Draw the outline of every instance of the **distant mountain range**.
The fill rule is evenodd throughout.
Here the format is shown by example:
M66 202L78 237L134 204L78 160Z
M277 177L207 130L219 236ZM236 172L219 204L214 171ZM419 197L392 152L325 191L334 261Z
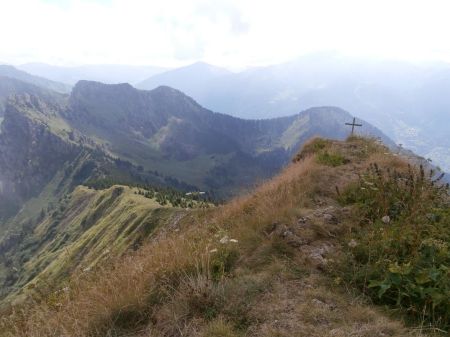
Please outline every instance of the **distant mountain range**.
M270 118L289 115L301 110L316 106L338 106L366 120L379 128L397 142L419 154L432 159L445 170L450 171L450 97L448 93L450 86L450 66L446 64L431 64L419 66L401 62L373 61L346 58L335 54L324 53L306 56L284 64L250 69L239 73L231 73L207 64L195 64L156 75L136 85L138 88L150 90L160 85L169 85L184 92L209 109L230 114L242 118Z
M39 87L61 93L67 93L71 91L71 86L66 84L50 80L46 78L38 76L32 75L26 72L9 65L0 65L0 76L19 80L26 83L32 84Z
M170 86L184 92L209 109L247 119L271 118L291 115L314 106L338 106L378 127L397 143L431 160L446 171L450 171L450 139L449 135L450 103L446 91L450 84L450 65L441 63L420 65L390 61L371 61L347 58L331 53L325 53L305 56L291 62L273 66L253 68L237 73L201 62L180 68L166 71L162 68L106 65L74 67L57 67L40 64L28 64L21 67L44 77L31 75L10 66L0 66L0 76L6 76L60 92L69 92L70 85L44 79L46 77L73 84L80 79L96 80L107 83L128 82L141 89L150 90L162 85ZM1 119L1 99L12 90L0 89L0 114Z
M72 85L81 80L88 80L97 81L110 84L119 83L129 83L133 84L143 81L149 77L168 70L167 68L151 66L139 66L117 65L87 65L68 67L56 66L40 63L29 63L18 66L18 68L34 75L45 77L52 80Z

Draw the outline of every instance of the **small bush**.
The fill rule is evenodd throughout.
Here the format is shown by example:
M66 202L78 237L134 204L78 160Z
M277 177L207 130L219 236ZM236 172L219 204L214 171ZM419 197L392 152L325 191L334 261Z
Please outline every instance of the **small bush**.
M336 167L344 164L347 162L345 158L340 154L336 153L330 153L327 151L318 154L317 159L317 161L321 164L333 167Z
M204 334L205 337L234 337L238 336L234 331L232 325L228 323L222 319L218 319L209 323Z
M220 249L214 256L211 260L211 275L213 280L218 281L229 273L236 262L239 256L239 251L232 249Z
M427 322L446 329L450 328L450 216L448 192L448 185L440 185L441 176L433 180L434 172L425 175L424 167L416 168L409 167L405 172L383 170L374 163L355 185L348 188L341 198L342 203L357 205L362 228L351 233L345 245L347 249L341 269L342 275L350 282L359 287L377 303L402 309L416 322Z
M330 140L328 140L320 138L314 138L304 144L300 152L294 157L293 162L296 162L306 158L307 157L320 151L325 149L326 148L331 144Z

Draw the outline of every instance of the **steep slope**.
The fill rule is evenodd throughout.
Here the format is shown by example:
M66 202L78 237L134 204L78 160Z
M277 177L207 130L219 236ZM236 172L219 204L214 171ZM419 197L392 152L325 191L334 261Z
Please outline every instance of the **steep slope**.
M0 76L0 118L3 118L6 102L9 97L13 95L21 95L26 93L32 95L43 97L46 99L58 99L58 94L49 90L44 89L38 86L12 78L4 76Z
M44 102L35 96L26 95L21 98L14 98L14 103L7 106L4 120L1 125L0 142L0 197L2 201L0 208L0 220L12 214L26 200L39 194L42 188L51 180L66 161L75 159L79 151L75 143L64 141L58 134L63 132L65 125L55 114L58 104L54 101L48 100Z
M16 229L6 234L0 242L0 282L2 286L0 296L5 302L10 300L18 301L35 288L47 287L52 284L60 284L74 273L87 272L100 261L125 253L129 249L137 249L160 224L168 225L183 213L182 208L175 208L170 205L161 206L156 200L137 193L140 189L121 186L114 186L108 189L98 191L79 185L72 193L65 194L57 201L42 208L37 218L28 219L21 230ZM33 201L23 208L28 211Z
M77 185L90 181L107 180L126 183L141 183L179 187L187 189L191 187L165 175L152 171L145 171L140 167L133 166L130 162L109 156L95 141L70 126L61 113L65 111L65 102L58 99L49 99L45 97L25 94L11 99L5 110L5 118L1 125L0 140L0 204L0 219L4 220L15 214L24 203L32 198L38 197L46 189L50 189L46 201L60 197L60 193L68 193ZM0 233L3 225L0 221Z
M39 302L13 312L0 322L4 336L165 336L372 336L422 336L448 328L448 268L450 261L447 248L450 241L448 203L448 187L441 186L433 174L425 176L421 168L411 168L407 162L418 158L401 158L376 142L353 137L346 142L317 139L308 143L283 172L248 195L234 200L227 204L207 211L188 213L173 226L159 233L135 253L108 264L89 275L77 274L62 291L55 289L39 296ZM403 321L403 314L420 321L423 328L407 329ZM372 300L391 305L396 311L387 311L370 303L365 296L373 296ZM418 296L415 290L428 284L434 290ZM395 282L387 288L376 282L378 278ZM368 265L381 274L366 273ZM419 238L418 244L412 244L410 234ZM417 257L428 258L425 265ZM358 277L364 280L359 288ZM422 272L431 270L430 277ZM424 318L432 325L424 325ZM381 258L373 262L370 257ZM432 307L421 304L434 303Z
M70 86L66 84L53 81L47 79L42 77L31 75L12 66L8 65L0 65L0 76L3 76L16 79L24 82L28 83L50 90L61 93L66 93L70 92Z
M31 74L39 76L63 83L67 83L74 86L79 80L86 80L97 81L110 84L117 83L128 83L132 84L140 82L150 77L168 70L165 68L150 66L138 66L116 65L86 65L69 67L57 66L39 63L29 63L18 66L18 68Z

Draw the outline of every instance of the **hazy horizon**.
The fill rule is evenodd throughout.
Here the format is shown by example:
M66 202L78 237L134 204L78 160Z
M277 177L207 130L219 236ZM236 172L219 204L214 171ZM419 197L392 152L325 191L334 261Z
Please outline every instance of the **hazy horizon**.
M421 67L444 66L450 66L450 61L440 60L408 60L391 57L369 57L348 55L340 52L323 50L302 54L283 61L252 66L232 67L223 64L213 63L200 59L182 63L172 66L166 66L158 64L140 64L118 63L91 63L69 64L62 64L32 61L23 63L19 63L3 62L0 58L0 64L9 65L19 68L31 65L48 66L66 69L72 69L94 67L99 67L150 68L161 68L163 72L185 67L200 63L202 63L221 68L237 73L255 68L261 68L275 66L297 61L307 57L312 58L318 56L326 56L324 60L330 60L334 58L339 58L346 61L363 62L367 64L392 63L402 63L412 66Z

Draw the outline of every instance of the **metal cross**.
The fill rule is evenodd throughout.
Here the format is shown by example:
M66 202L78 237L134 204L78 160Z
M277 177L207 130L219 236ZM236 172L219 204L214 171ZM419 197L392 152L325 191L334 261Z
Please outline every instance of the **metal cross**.
M363 124L359 124L355 123L355 119L356 120L354 116L353 121L352 123L345 123L345 125L351 125L352 127L351 133L352 137L354 133L354 127L356 126L361 127L362 125Z

